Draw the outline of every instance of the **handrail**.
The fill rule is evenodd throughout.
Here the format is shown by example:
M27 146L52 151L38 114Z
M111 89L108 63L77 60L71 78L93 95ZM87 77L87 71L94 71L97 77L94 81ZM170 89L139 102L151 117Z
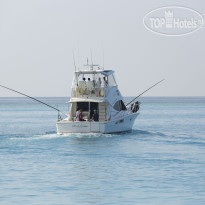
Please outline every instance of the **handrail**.
M84 88L86 89L82 89L77 86L76 86L72 88L72 92L71 96L74 97L85 97L83 96L88 97L107 97L109 89L109 87L103 87L90 89Z

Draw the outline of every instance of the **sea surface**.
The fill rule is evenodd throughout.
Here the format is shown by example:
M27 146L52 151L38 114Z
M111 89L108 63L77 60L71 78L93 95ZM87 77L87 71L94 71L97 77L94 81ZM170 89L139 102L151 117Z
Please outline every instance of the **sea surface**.
M205 205L205 97L144 97L139 99L141 103L140 115L135 122L132 132L120 134L76 134L60 135L56 134L56 127L57 113L49 108L25 98L0 98L0 205L73 205L77 204L128 205L144 204L169 205ZM69 98L38 98L67 112ZM126 102L132 98L125 98Z

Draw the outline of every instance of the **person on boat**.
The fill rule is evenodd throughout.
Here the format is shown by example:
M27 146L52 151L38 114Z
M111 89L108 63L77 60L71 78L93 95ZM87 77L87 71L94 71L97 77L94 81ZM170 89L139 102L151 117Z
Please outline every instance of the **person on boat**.
M102 84L101 78L99 76L97 83L97 87L100 88L101 86L101 82Z
M78 86L79 92L81 94L83 94L85 91L87 87L86 78L83 77L81 82L80 80Z
M96 95L99 96L100 96L101 88L101 84L102 82L100 77L99 77L97 82Z
M99 121L99 117L97 113L97 110L94 110L94 112L92 116L91 121Z
M90 95L92 93L93 89L94 85L93 87L93 82L89 79L91 78L88 78L87 87L87 89Z
M79 109L80 108L77 108L76 113L76 122L78 120L78 116L80 112Z
M138 101L132 104L131 105L131 109L133 113L136 113L139 109L140 103Z
M106 95L108 84L108 80L107 82L106 77L103 77L102 85L100 93L100 96L104 96L105 93Z
M82 109L80 109L78 116L77 121L85 121L82 116Z
M107 77L103 77L103 87L107 87L108 86L108 82L106 78Z
M87 85L86 78L83 78L84 89L88 88L87 87Z

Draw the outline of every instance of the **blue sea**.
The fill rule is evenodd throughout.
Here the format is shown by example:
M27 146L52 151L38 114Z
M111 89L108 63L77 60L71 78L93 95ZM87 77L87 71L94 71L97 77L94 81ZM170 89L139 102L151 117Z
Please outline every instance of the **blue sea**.
M56 134L56 127L57 113L49 108L29 99L21 98L0 98L0 205L73 205L77 204L128 205L144 204L163 205L205 205L205 97L140 97L141 105L140 113L131 132L119 134L76 134L60 135ZM38 98L67 112L69 98Z

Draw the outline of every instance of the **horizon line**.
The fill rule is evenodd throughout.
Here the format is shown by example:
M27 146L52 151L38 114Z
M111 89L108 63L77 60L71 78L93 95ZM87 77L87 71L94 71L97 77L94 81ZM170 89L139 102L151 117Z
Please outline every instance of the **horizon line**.
M70 96L66 97L67 96L33 96L31 97L40 98L71 98ZM138 98L147 97L205 97L205 96L141 96ZM19 97L15 96L17 97L13 96L0 96L0 98L28 98L24 96L17 96ZM121 96L124 97L136 97L134 96Z

